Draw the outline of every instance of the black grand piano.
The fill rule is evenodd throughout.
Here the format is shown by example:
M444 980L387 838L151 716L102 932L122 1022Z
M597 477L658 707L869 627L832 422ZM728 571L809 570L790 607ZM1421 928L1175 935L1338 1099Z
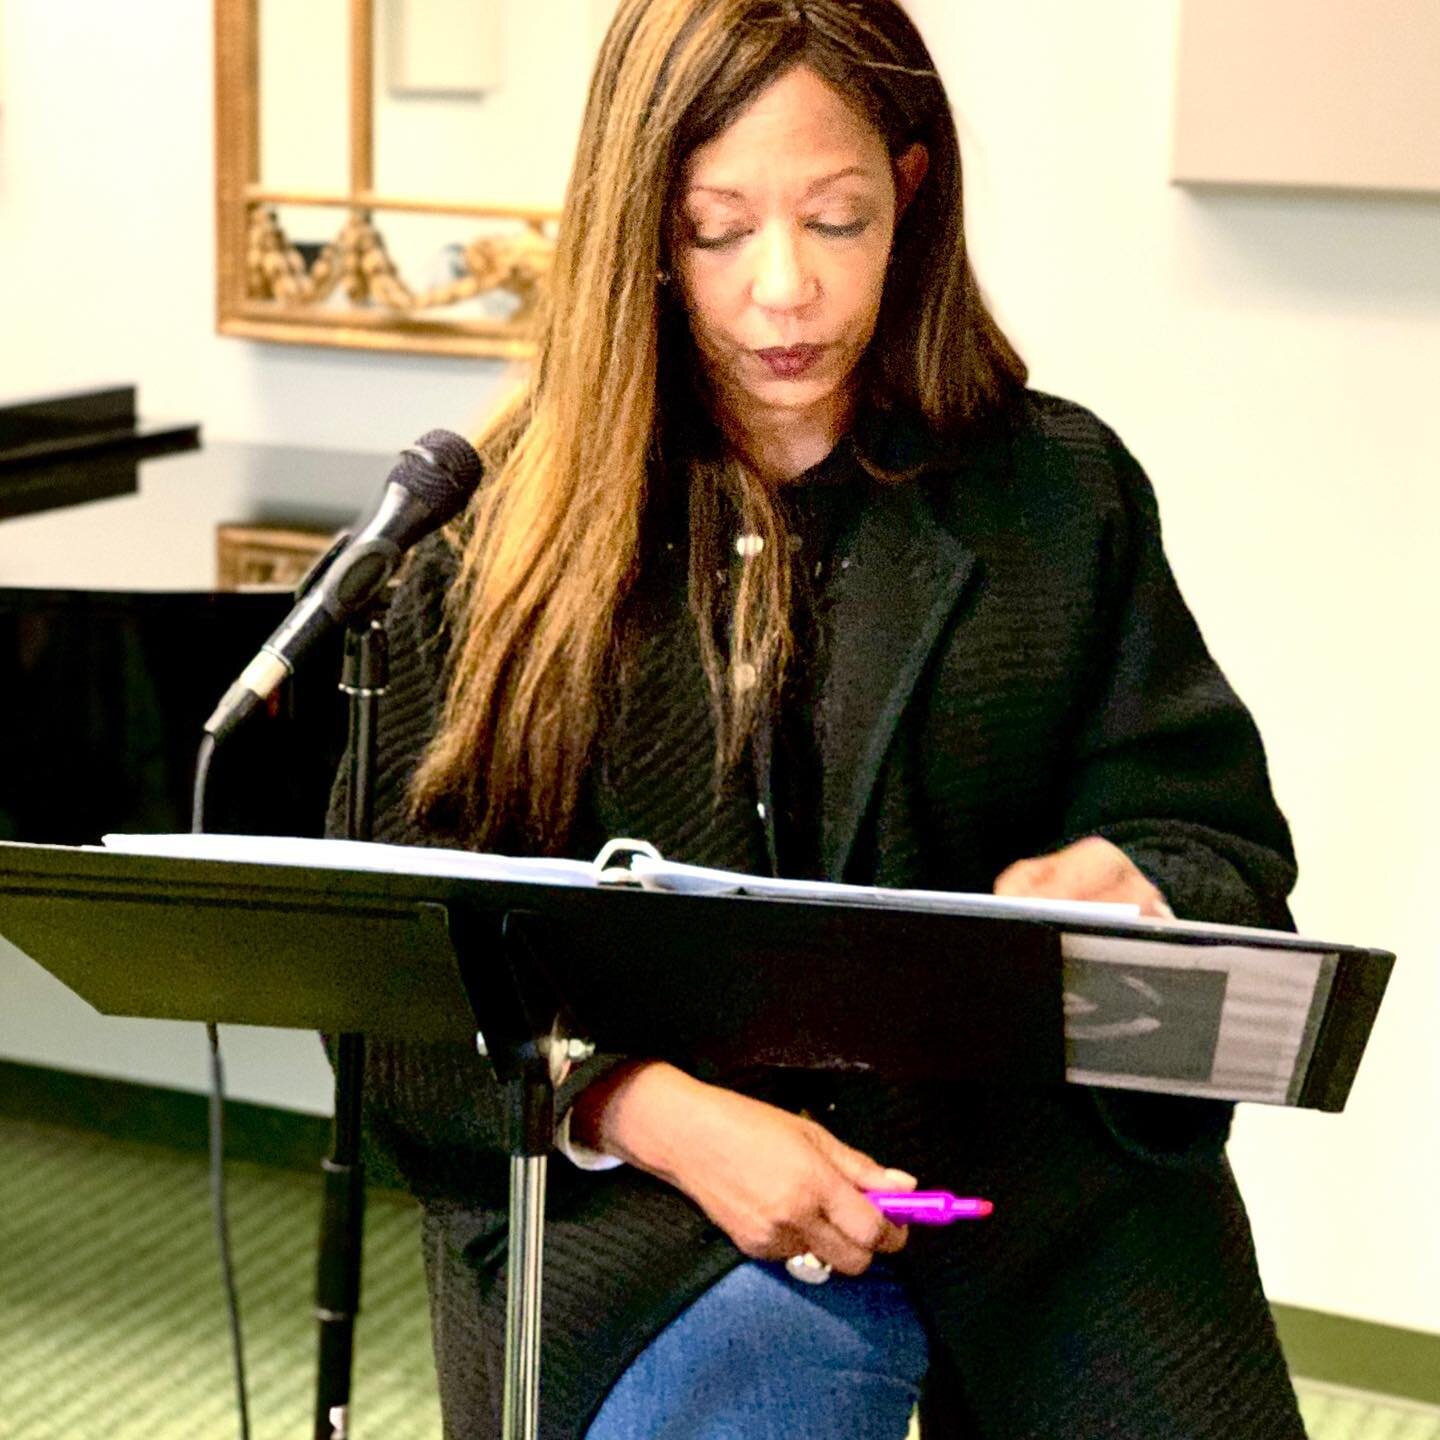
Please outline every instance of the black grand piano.
M190 784L202 724L218 698L292 604L289 589L221 590L216 583L216 531L226 523L274 520L319 532L345 525L377 496L390 462L386 456L232 445L200 449L198 426L148 423L135 417L134 391L123 388L0 410L0 839L45 843L94 843L107 831L169 831L189 828ZM268 723L249 726L218 752L210 781L210 828L264 834L318 835L343 736L338 639L287 685Z

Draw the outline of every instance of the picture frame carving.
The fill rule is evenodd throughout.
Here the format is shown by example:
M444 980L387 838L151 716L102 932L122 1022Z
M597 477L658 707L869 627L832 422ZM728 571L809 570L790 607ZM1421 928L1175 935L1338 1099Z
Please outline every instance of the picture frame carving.
M284 343L451 356L524 358L533 353L532 324L553 259L558 210L484 203L377 194L374 182L374 21L372 0L348 0L349 188L329 191L266 188L261 176L260 0L214 0L216 65L217 227L217 330L223 334ZM385 241L386 217L415 215L453 218L458 275L444 283L424 285L407 281ZM302 246L291 240L278 209L283 207L345 216L326 244ZM457 313L456 307L474 300L499 300L498 313Z

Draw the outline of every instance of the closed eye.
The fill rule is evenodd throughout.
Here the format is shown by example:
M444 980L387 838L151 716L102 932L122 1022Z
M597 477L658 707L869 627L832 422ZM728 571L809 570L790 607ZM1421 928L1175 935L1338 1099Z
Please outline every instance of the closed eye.
M752 232L746 229L737 229L715 236L710 236L694 233L691 237L691 242L695 248L702 250L719 250L731 245L744 238Z
M864 232L870 222L866 219L861 218L850 222L839 225L817 221L811 222L810 228L816 232L829 238L854 238Z
M844 224L833 224L820 221L810 221L807 226L812 232L830 239L841 239L856 238L868 228L870 221L864 217ZM715 235L692 234L691 242L695 248L702 250L719 250L736 243L754 232L742 228Z

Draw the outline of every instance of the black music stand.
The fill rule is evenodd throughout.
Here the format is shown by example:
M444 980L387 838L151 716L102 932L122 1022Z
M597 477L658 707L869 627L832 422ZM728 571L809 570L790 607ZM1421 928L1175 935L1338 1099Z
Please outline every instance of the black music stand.
M98 850L0 844L0 933L103 1013L482 1043L508 1093L512 1236L503 1435L511 1440L536 1434L539 1381L539 1291L545 1164L552 1133L551 1053L568 1042L558 1021L607 1050L687 1061L874 1070L894 1078L976 1080L994 1086L1049 1086L1077 1074L1061 997L1077 976L1075 954L1103 935L1152 947L1171 936L1224 953L1248 932L1194 932L1144 921L1100 925L736 896L684 896L635 890L125 854ZM1387 953L1274 936L1257 945L1320 959L1303 1041L1281 1102L1337 1109L1344 1103L1394 960ZM1151 1088L1141 1072L1131 1088Z

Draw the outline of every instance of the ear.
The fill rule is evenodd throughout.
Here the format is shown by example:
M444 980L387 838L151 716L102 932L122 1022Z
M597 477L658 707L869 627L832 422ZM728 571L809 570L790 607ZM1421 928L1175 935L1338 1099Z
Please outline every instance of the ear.
M928 149L921 143L917 142L911 145L894 160L893 165L896 190L896 217L897 221L904 213L913 199L928 172L929 162Z

